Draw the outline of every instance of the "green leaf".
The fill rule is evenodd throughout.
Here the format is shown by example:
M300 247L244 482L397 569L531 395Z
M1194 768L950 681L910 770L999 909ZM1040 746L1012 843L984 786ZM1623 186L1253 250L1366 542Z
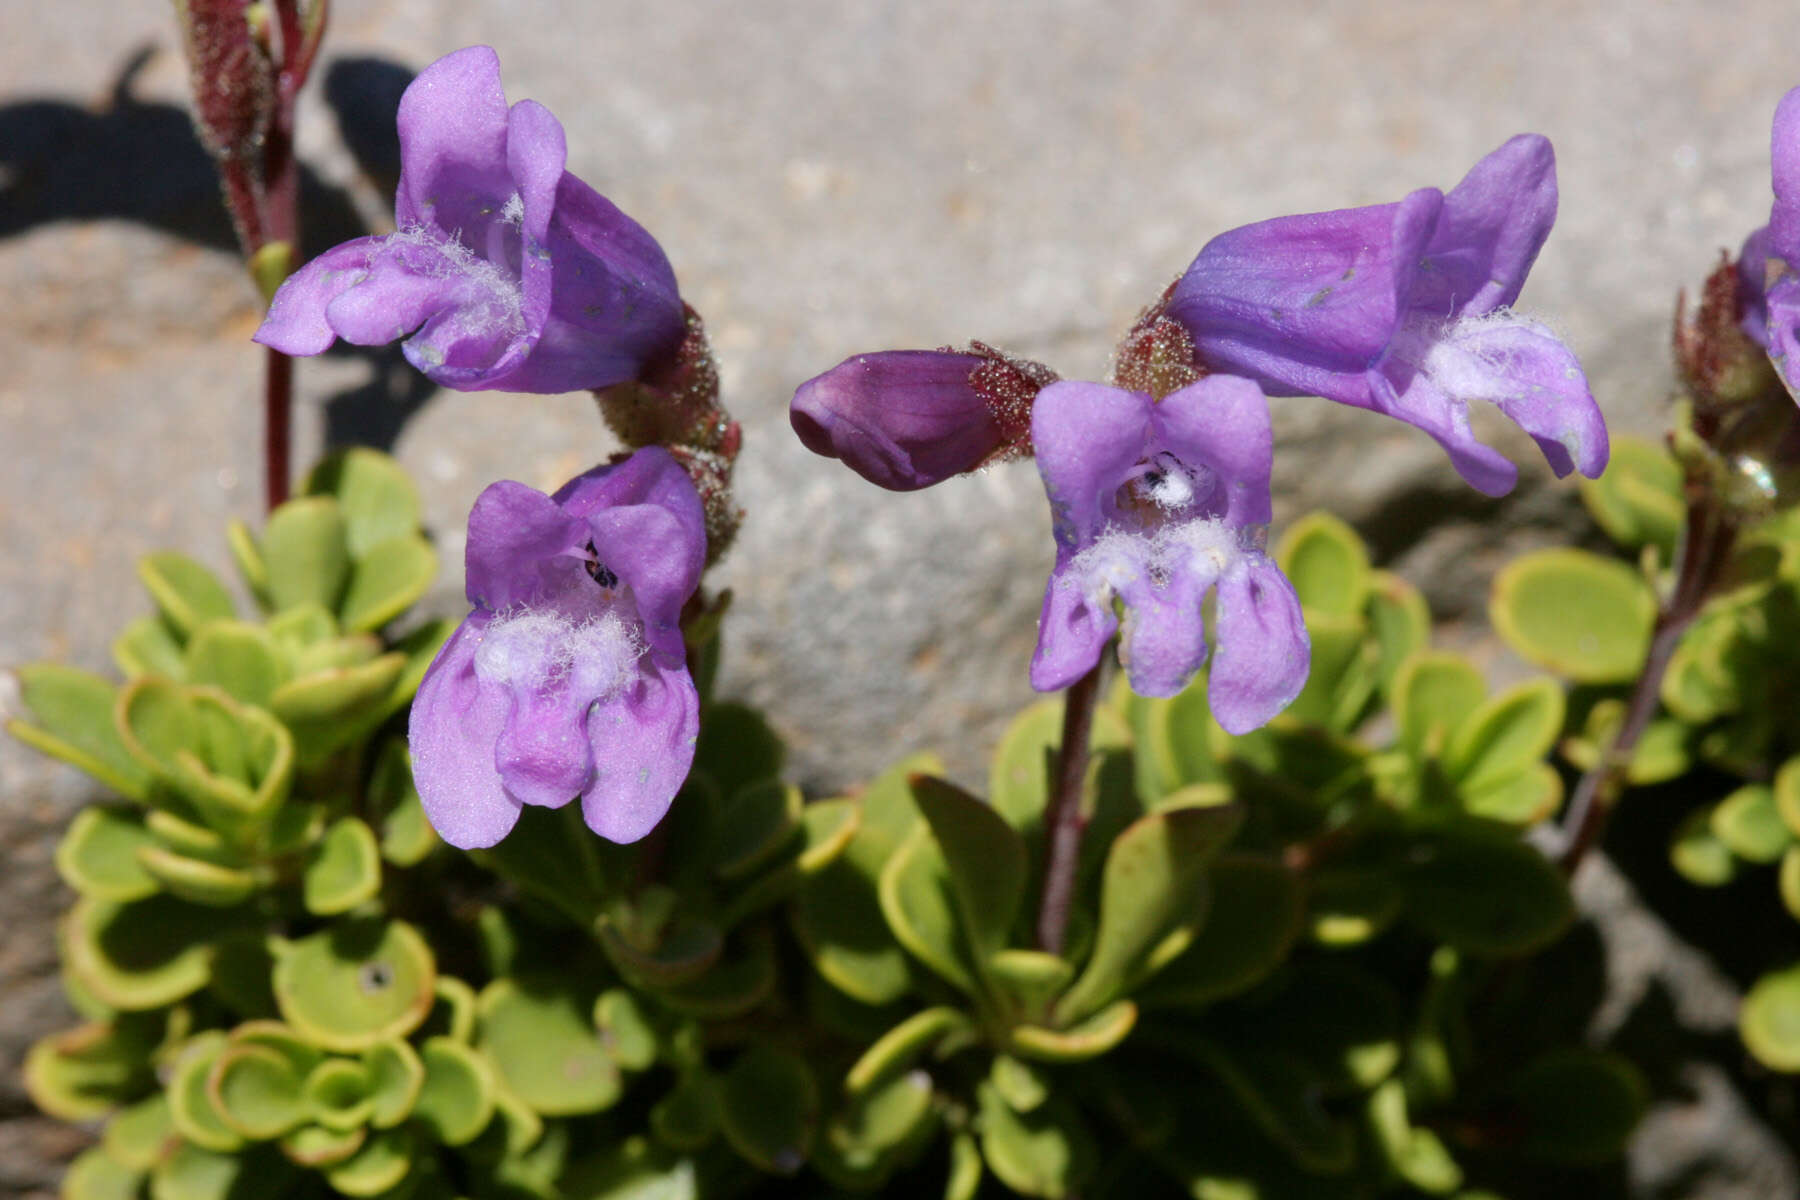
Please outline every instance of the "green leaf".
M343 515L347 547L352 557L363 560L377 547L397 537L414 534L420 526L421 506L417 490L403 469L392 457L369 448L353 447L330 454L310 469L299 490L302 495L334 497Z
M783 1175L797 1174L810 1153L820 1117L818 1091L810 1070L800 1058L764 1045L753 1045L738 1056L724 1075L720 1091L721 1129L736 1152L761 1170Z
M910 1072L889 1079L866 1094L850 1099L840 1110L827 1128L825 1141L836 1151L852 1161L873 1159L914 1141L934 1117L932 1080L924 1072Z
M434 1004L435 959L423 938L408 923L375 919L346 920L279 949L272 982L282 1017L326 1049L344 1052L362 1051L390 1038L406 1036L422 1022Z
M1242 992L1268 976L1286 959L1300 932L1304 907L1301 889L1295 875L1275 859L1230 852L1215 859L1208 870L1211 900L1203 923L1186 949L1159 972L1138 993L1146 1007L1197 1007Z
M1306 1171L1323 1174L1336 1174L1348 1170L1354 1162L1355 1142L1349 1128L1322 1107L1323 1089L1321 1077L1298 1055L1287 1049L1226 1045L1191 1034L1169 1032L1158 1039L1158 1045L1202 1066L1225 1083L1257 1125Z
M166 892L191 902L216 908L232 908L247 900L258 888L258 878L251 871L229 867L175 853L153 844L139 847L136 852L139 864Z
M660 991L659 998L676 1012L714 1021L721 1021L748 1013L770 997L777 983L773 940L764 929L752 928L747 935L733 939L728 952L714 965L696 978Z
M1615 1054L1578 1048L1555 1050L1534 1060L1508 1082L1504 1089L1505 1099L1522 1111L1526 1132L1519 1150L1527 1156L1555 1163L1594 1166L1616 1160L1648 1104L1648 1087L1634 1064Z
M214 1060L207 1075L206 1092L211 1105L225 1125L247 1140L260 1141L279 1137L300 1124L307 1114L302 1098L303 1080L288 1057L269 1047L255 1044L228 1045Z
M988 804L1030 843L1038 841L1049 797L1050 781L1060 743L1063 714L1061 697L1053 697L1028 706L1005 731L990 766ZM1109 752L1124 751L1131 746L1130 730L1110 708L1100 707L1095 711L1090 743L1089 779L1085 788L1090 812L1098 807L1093 794L1097 777Z
M1699 809L1689 813L1677 827L1670 842L1669 855L1673 868L1691 883L1707 887L1723 886L1735 877L1738 869L1738 861L1714 830L1711 810Z
M700 1200L704 1193L694 1159L679 1156L639 1135L625 1139L594 1158L575 1164L568 1176L559 1181L560 1194L576 1200Z
M1793 842L1794 836L1783 821L1771 787L1760 784L1750 784L1733 791L1712 810L1709 823L1713 834L1736 856L1752 863L1765 864L1776 862Z
M1313 940L1328 947L1344 947L1362 944L1386 930L1400 914L1405 905L1405 892L1390 870L1353 867L1343 867L1317 871L1310 877L1307 898L1308 931Z
M24 1059L23 1082L33 1102L46 1113L65 1121L84 1121L100 1116L137 1097L156 1086L149 1055L154 1046L147 1041L139 1024L123 1022L93 1022L45 1038L33 1044Z
M903 761L871 783L860 797L861 821L842 857L801 882L791 914L793 929L819 974L837 988L865 1004L880 1006L900 998L910 987L911 975L905 952L888 931L877 898L878 881L885 865L920 821L912 800L908 779L914 773L935 773L943 768L934 756L920 755Z
M410 1130L403 1126L372 1133L354 1154L325 1172L325 1180L341 1194L353 1197L371 1197L380 1195L399 1185L414 1165L415 1137Z
M106 1124L102 1143L106 1153L114 1162L137 1171L147 1171L174 1149L180 1138L173 1126L167 1096L160 1092L120 1110Z
M183 1047L170 1068L167 1087L172 1122L185 1141L206 1150L228 1153L243 1148L243 1136L226 1123L212 1100L208 1083L212 1068L227 1047L226 1034L212 1029L196 1036Z
M879 893L881 911L893 936L914 957L958 988L971 993L976 991L975 974L970 954L951 896L951 884L944 854L928 831L922 827L894 853L881 875Z
M300 497L283 504L269 518L261 544L267 564L270 597L278 611L311 604L336 612L350 575L351 562L347 541L347 525L340 505L330 497Z
M487 1058L461 1043L443 1037L426 1040L419 1053L425 1068L424 1081L413 1114L442 1145L459 1146L475 1138L488 1124L494 1115L495 1083Z
M363 1064L369 1084L371 1104L369 1123L375 1128L389 1128L408 1118L413 1112L425 1083L426 1068L417 1051L406 1041L396 1039L379 1043L363 1053Z
M250 528L240 520L234 519L227 524L227 546L241 577L261 608L266 611L269 606L268 595L268 569L259 544Z
M209 943L229 931L239 918L161 894L126 904L83 899L77 903L62 925L63 954L68 967L95 996L117 1010L132 1011L155 1009L174 1003L205 985L209 975Z
M367 793L368 809L379 831L381 857L392 865L403 868L417 865L442 843L427 819L413 780L410 758L405 740L397 737L388 740L382 747L370 780Z
M922 1057L949 1039L965 1037L973 1032L973 1026L960 1010L945 1005L917 1012L876 1040L851 1068L846 1077L844 1086L847 1094L854 1097L867 1091L884 1081L908 1071Z
M281 1195L292 1181L292 1169L277 1155L254 1148L243 1154L217 1151L190 1144L180 1146L151 1172L149 1200L238 1200L247 1195L276 1197Z
M1649 543L1660 548L1664 562L1671 561L1674 545L1684 520L1683 473L1681 467L1662 445L1628 435L1616 434L1611 439L1611 455L1606 471L1597 479L1577 479L1582 500L1598 525L1616 542L1630 550Z
M1776 773L1772 787L1777 810L1783 822L1791 834L1800 839L1800 756L1786 761Z
M1745 1046L1761 1063L1773 1070L1790 1073L1800 1073L1800 966L1791 966L1763 975L1746 995L1739 1011L1739 1031Z
M1541 762L1552 748L1563 724L1565 707L1562 688L1548 678L1536 678L1502 692L1478 706L1456 730L1444 754L1444 764L1451 777L1469 791L1478 791L1521 773Z
M681 1151L696 1150L710 1142L718 1130L719 1100L716 1079L703 1071L693 1071L683 1077L651 1110L649 1117L650 1127L660 1141L673 1149Z
M770 862L798 833L803 800L799 789L775 779L765 779L750 784L731 794L721 808L715 827L714 869L725 879L741 879Z
M1645 786L1668 781L1687 773L1694 758L1689 745L1689 726L1674 718L1659 718L1650 722L1633 751L1627 771L1627 781L1634 785ZM1563 740L1562 753L1571 765L1582 771L1591 770L1598 764L1604 749L1611 746L1623 721L1627 707L1621 699L1600 700L1589 711L1581 733Z
M1424 833L1411 839L1400 859L1409 920L1433 936L1461 950L1481 954L1514 955L1540 948L1559 937L1573 920L1573 904L1564 875L1535 849L1511 836L1471 828Z
M366 824L354 817L344 817L331 825L313 849L301 876L303 904L314 915L329 916L344 913L375 897L381 885L381 859L374 835Z
M226 588L208 568L188 556L172 551L161 551L144 556L137 563L138 575L163 617L180 637L187 638L208 621L233 618L235 614L235 606Z
M618 1064L626 1070L643 1071L654 1065L657 1055L657 1031L652 1015L637 995L628 989L617 987L606 990L597 999L594 1010L594 1022L603 1043Z
M141 865L136 856L137 849L154 844L154 840L135 811L95 806L79 811L55 853L55 864L62 879L74 890L99 900L123 903L144 898L160 890L157 881Z
M1375 1143L1390 1167L1402 1180L1429 1194L1446 1195L1461 1187L1464 1176L1460 1167L1434 1132L1413 1125L1409 1118L1404 1084L1399 1079L1391 1079L1374 1090L1368 1100L1368 1119Z
M276 688L286 680L286 669L277 643L264 627L231 620L210 621L194 633L185 650L183 679L191 683L217 686L241 702L266 708Z
M1547 763L1537 762L1514 774L1486 779L1481 784L1464 786L1461 797L1463 811L1471 816L1524 828L1547 818L1559 807L1563 794L1561 775Z
M298 759L304 765L314 765L333 752L366 735L369 725L386 715L392 693L407 664L405 656L396 651L357 666L332 668L299 676L278 688L270 698L270 709L292 733Z
M1135 986L1162 963L1154 962L1155 954L1173 936L1183 949L1205 917L1207 894L1205 872L1207 864L1237 832L1245 811L1235 803L1162 809L1144 816L1118 836L1108 853L1102 878L1099 927L1085 970L1054 1010L1055 1024L1067 1025L1080 1021Z
M181 682L185 671L183 646L161 616L148 616L129 621L111 644L110 651L114 662L128 678L151 674Z
M303 1166L325 1168L344 1162L358 1151L366 1141L370 1132L365 1126L343 1131L329 1129L319 1125L303 1125L282 1138L280 1144L282 1152L292 1161Z
M478 1046L495 1068L506 1089L544 1116L563 1116L604 1110L617 1102L622 1086L618 1067L591 1023L592 993L583 996L570 982L545 978L497 979L480 992Z
M1372 588L1364 616L1377 647L1376 672L1380 687L1384 694L1388 693L1400 664L1410 655L1427 647L1431 629L1431 616L1422 594L1402 577L1377 569L1371 576Z
M1005 947L1023 901L1028 855L1022 838L991 807L946 781L919 774L910 781L914 800L929 826L947 869L964 937L978 963Z
M727 702L708 705L702 713L700 732L695 754L695 765L708 773L718 785L721 795L731 797L750 784L779 776L785 755L785 749L779 737L757 710L745 705Z
M1360 615L1364 609L1370 585L1370 564L1365 546L1352 528L1328 512L1311 512L1289 526L1278 545L1274 556L1283 573L1288 577L1307 612L1339 616Z
M36 725L17 718L5 722L7 731L33 748L69 763L129 798L142 801L149 795L150 773L129 751L117 730L115 715L118 691L110 682L90 673L55 664L43 663L19 667L15 673L22 702Z
M1479 672L1465 659L1452 653L1427 651L1416 654L1400 664L1392 688L1394 716L1399 726L1401 744L1415 760L1444 755L1452 737L1478 708L1486 694L1486 685Z
M1074 1194L1094 1172L1099 1160L1098 1145L1077 1111L1060 1095L1026 1114L1015 1112L991 1084L983 1083L978 1087L980 1148L987 1165L1005 1186L1024 1196L1058 1198Z
M975 1139L966 1133L959 1132L952 1137L950 1148L950 1164L943 1200L974 1200L980 1188L983 1175L983 1163L979 1147Z
M1006 1048L1012 1053L1038 1061L1061 1063L1079 1062L1098 1057L1114 1049L1135 1028L1138 1011L1133 1001L1120 999L1085 1019L1067 1027L1054 1029L1027 1024L1016 1025L1007 1032Z
M1778 891L1784 905L1790 915L1800 920L1800 846L1791 846L1782 857L1778 873Z
M1047 1019L1052 1003L1074 982L1077 972L1076 966L1061 956L1042 951L1023 949L1007 949L990 956L985 965L987 978L1003 999L1011 999L1013 1011L1029 1020L1040 1021Z
M621 905L619 912L604 914L594 927L601 948L618 971L644 988L663 989L679 987L699 979L719 961L724 948L723 933L714 923L696 918L680 917L669 921L652 923Z
M1629 682L1640 673L1648 649L1657 602L1640 575L1623 563L1574 549L1551 549L1521 556L1503 567L1494 582L1489 612L1493 627L1512 648L1528 661L1581 683Z
M85 1150L70 1164L62 1184L61 1196L66 1200L138 1200L144 1180L144 1169L120 1163L104 1146Z
M402 614L430 589L439 569L437 554L430 544L415 534L407 534L376 545L354 561L346 588L338 609L342 627L347 631L375 631Z

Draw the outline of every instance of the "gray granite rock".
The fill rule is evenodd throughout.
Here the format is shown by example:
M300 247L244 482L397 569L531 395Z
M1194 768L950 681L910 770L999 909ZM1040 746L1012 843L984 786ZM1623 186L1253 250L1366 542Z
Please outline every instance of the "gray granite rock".
M751 519L721 578L738 592L724 686L763 704L793 745L796 772L814 788L839 787L908 749L934 745L972 779L1006 714L1030 697L1024 675L1050 546L1032 468L1014 465L915 496L893 497L806 453L788 433L782 408L796 383L856 351L984 338L1083 378L1102 374L1115 337L1213 232L1272 214L1389 200L1425 183L1448 187L1482 154L1520 129L1548 133L1560 151L1563 213L1523 301L1581 351L1614 428L1653 430L1666 392L1666 328L1674 295L1766 216L1768 116L1795 69L1776 32L1793 30L1792 1L1493 0L1489 3L1121 0L969 5L941 0L645 6L598 0L456 4L443 0L339 4L326 53L344 129L316 87L304 103L301 154L314 173L309 193L333 241L382 219L382 199L345 145L382 173L380 113L400 72L472 41L499 47L511 96L543 100L567 124L572 167L649 226L671 253L689 300L706 315L747 443L740 479ZM0 44L0 446L0 664L50 657L106 670L108 639L143 604L130 569L137 554L173 544L223 567L222 523L258 508L256 308L181 115L182 73L166 6L38 5ZM1515 497L1495 504L1468 493L1422 434L1317 402L1281 401L1277 410L1279 519L1325 504L1352 520L1450 616L1479 616L1491 569L1519 547L1566 540L1583 525L1571 493L1533 460ZM302 459L331 431L387 439L425 487L429 520L454 564L467 505L493 477L553 485L611 448L586 399L434 394L385 357L360 354L300 366ZM88 792L75 775L1 740L0 1116L29 1111L14 1078L25 1044L59 1022L50 921L64 899L46 862L55 833ZM45 1186L59 1142L5 1124L6 1185ZM123 66L144 45L157 48L123 89ZM459 581L447 578L431 602L457 609ZM1530 444L1496 429L1521 462Z

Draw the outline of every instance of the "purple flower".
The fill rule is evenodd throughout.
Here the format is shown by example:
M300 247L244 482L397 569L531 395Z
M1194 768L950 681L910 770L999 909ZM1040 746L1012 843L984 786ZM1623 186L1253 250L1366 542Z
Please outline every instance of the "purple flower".
M1397 417L1426 431L1443 445L1463 478L1485 494L1502 495L1516 482L1516 469L1505 457L1476 440L1468 423L1467 402L1486 399L1532 436L1559 477L1574 468L1591 477L1603 471L1609 452L1606 428L1575 355L1546 327L1510 310L1554 220L1557 198L1553 150L1544 137L1520 134L1480 161L1450 194L1424 188L1393 204L1277 218L1226 232L1207 244L1172 290L1166 314L1191 332L1203 368L1246 376L1272 395L1316 395Z
M555 393L603 387L636 378L646 363L673 350L684 334L684 310L667 256L645 230L567 170L564 131L550 111L529 100L507 107L494 50L477 45L446 56L425 69L404 92L397 117L403 164L394 208L397 233L346 242L308 263L282 285L255 340L294 356L322 353L337 338L372 346L405 337L407 360L436 383L454 389Z
M1033 396L1056 375L1039 364L1011 358L978 343L969 351L889 351L853 357L798 387L790 409L791 425L807 448L820 455L837 458L873 484L896 491L917 490L1025 450Z
M494 845L511 830L524 803L557 807L580 795L584 820L596 833L620 843L640 839L660 821L691 767L698 727L698 696L686 666L679 614L699 582L706 548L701 501L687 475L663 448L647 448L615 466L597 468L570 481L552 497L510 480L494 483L477 500L469 517L465 589L474 609L436 658L423 680L412 708L409 733L415 779L428 817L445 840L464 849Z
M1271 433L1265 400L1253 382L1228 376L1210 376L1155 401L1147 394L1086 382L1057 382L1038 395L1031 431L1052 510L1057 557L1045 594L1030 682L1042 692L1067 687L1093 667L1119 624L1112 601L1121 599L1126 611L1119 652L1133 690L1145 696L1169 696L1181 691L1208 656L1201 606L1208 590L1216 589L1215 644L1207 691L1213 714L1226 731L1241 734L1264 724L1297 696L1309 672L1309 642L1295 590L1261 548L1270 513Z
M1769 225L1747 242L1740 262L1750 267L1754 242L1758 259L1764 259L1761 278L1745 280L1762 290L1762 302L1747 311L1745 328L1767 347L1771 359L1790 392L1800 399L1800 87L1787 92L1777 107L1772 130L1772 178L1774 197Z

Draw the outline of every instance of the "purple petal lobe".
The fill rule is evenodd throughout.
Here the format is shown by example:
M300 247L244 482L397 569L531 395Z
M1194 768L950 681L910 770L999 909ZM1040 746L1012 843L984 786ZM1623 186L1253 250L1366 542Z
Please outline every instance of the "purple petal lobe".
M595 775L581 802L584 820L597 834L619 843L634 842L649 833L664 816L691 768L699 726L697 691L685 667L666 669L650 667L642 673L633 687L619 697L595 707L587 720Z
M973 354L923 350L884 352L853 357L798 387L790 409L791 424L803 443L815 453L839 459L870 482L895 491L917 490L976 467L1002 445L1001 425L973 384L973 375L987 360Z
M1118 625L1109 594L1090 595L1078 569L1064 563L1051 573L1040 616L1037 644L1030 669L1030 683L1037 691L1053 691L1068 687L1093 668Z
M1767 292L1767 328L1769 356L1790 393L1800 402L1800 274L1789 272L1781 277Z
M326 317L327 306L368 277L371 258L388 239L380 237L366 237L342 244L309 261L281 284L253 340L289 355L306 356L323 353L338 337Z
M1450 315L1465 313L1482 314L1513 304L1554 223L1558 200L1554 152L1550 142L1539 134L1519 134L1478 162L1445 198L1443 210L1418 270L1410 296L1410 308Z
M1363 373L1380 356L1407 311L1416 266L1436 226L1445 198L1434 189L1424 189L1395 204L1279 218L1233 230L1209 241L1176 285L1166 312L1193 334L1199 359L1211 369L1253 378L1270 395L1319 395L1349 403L1367 404Z
M1769 229L1771 255L1782 260L1789 271L1800 271L1800 87L1787 92L1778 105L1772 127L1771 150L1774 199Z
M1178 694L1204 663L1207 653L1202 606L1203 598L1217 577L1217 559L1203 553L1182 555L1168 566L1168 581L1158 584L1143 576L1120 590L1127 606L1118 655L1133 691L1142 696L1162 698Z
M1310 661L1310 644L1297 595L1289 582L1271 560L1257 556L1238 564L1219 581L1216 615L1218 649L1209 675L1208 700L1214 716L1228 733L1243 734L1266 723L1297 697L1307 678Z
M416 77L401 97L397 122L402 151L402 168L396 199L396 224L402 228L424 223L449 232L473 227L480 218L503 207L514 189L506 165L507 110L497 53L488 46L470 46L437 60Z
M439 653L422 680L409 716L409 740L415 781L429 821L447 842L464 850L492 846L509 833L519 816L520 804L507 793L491 752L511 707L505 693L481 687L474 674L474 657L490 617L478 610L467 619Z
M1173 392L1155 406L1154 423L1162 444L1178 459L1191 465L1203 465L1216 475L1221 484L1218 506L1207 515L1223 516L1231 525L1266 524L1271 518L1272 435L1266 400L1254 382L1231 376L1213 375Z
M1768 327L1767 292L1769 269L1769 231L1766 226L1751 233L1741 247L1736 264L1738 301L1743 311L1741 325L1746 334L1761 347L1767 348L1769 344Z
M581 570L573 554L582 547L586 536L584 524L537 490L513 481L499 481L484 490L471 510L465 552L465 591L470 602L493 613L536 604L575 578L569 572Z
M1059 380L1040 391L1033 411L1032 436L1038 465L1052 509L1054 531L1060 553L1086 543L1112 520L1116 506L1115 496L1133 466L1143 458L1150 432L1151 397L1095 383Z

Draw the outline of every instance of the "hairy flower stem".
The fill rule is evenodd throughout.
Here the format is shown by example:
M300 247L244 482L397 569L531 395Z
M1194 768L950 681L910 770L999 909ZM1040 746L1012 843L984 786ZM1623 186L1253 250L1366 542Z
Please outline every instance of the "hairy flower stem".
M1658 710L1661 683L1681 637L1703 606L1728 562L1736 533L1736 522L1714 496L1703 493L1689 500L1674 586L1658 610L1645 663L1634 687L1623 722L1604 754L1580 779L1565 814L1558 863L1571 876L1587 852L1599 842L1612 809L1627 780L1629 765L1635 748Z
M1090 735L1105 658L1066 690L1062 735L1047 818L1048 847L1042 895L1036 930L1040 949L1058 955L1064 948L1082 842L1089 816L1083 809L1083 792L1090 747Z

